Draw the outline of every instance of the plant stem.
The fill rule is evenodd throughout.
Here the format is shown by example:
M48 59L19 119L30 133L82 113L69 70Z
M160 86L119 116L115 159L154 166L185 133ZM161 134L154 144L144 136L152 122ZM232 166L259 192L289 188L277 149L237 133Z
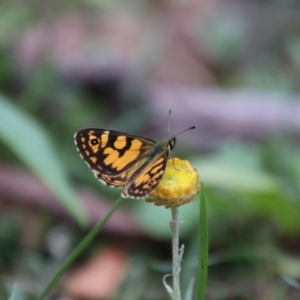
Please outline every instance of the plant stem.
M171 225L172 235L172 265L173 283L172 300L181 300L180 285L180 276L181 266L180 268L184 247L182 246L179 250L179 227L178 214L179 212L178 207L173 207L172 209L171 207L172 217Z

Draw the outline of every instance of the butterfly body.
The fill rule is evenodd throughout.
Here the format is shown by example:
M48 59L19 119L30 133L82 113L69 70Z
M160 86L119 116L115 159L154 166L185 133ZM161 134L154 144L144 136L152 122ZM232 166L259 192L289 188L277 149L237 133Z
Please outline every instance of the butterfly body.
M82 158L101 182L109 186L118 187L125 187L122 193L122 197L139 199L145 197L151 193L159 183L164 173L169 155L171 151L175 146L176 138L167 139L161 142L156 142L150 139L145 138L117 131L94 128L89 128L78 131L75 135L74 138L77 149Z

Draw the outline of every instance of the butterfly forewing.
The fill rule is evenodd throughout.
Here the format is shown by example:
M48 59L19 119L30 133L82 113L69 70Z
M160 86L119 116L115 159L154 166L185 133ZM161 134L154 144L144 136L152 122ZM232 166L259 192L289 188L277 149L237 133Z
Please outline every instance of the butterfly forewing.
M91 169L97 178L104 183L111 186L120 187L125 186L132 176L147 160L148 154L152 149L155 142L151 140L121 132L102 129L90 128L88 129L83 129L75 134L75 142L78 152Z

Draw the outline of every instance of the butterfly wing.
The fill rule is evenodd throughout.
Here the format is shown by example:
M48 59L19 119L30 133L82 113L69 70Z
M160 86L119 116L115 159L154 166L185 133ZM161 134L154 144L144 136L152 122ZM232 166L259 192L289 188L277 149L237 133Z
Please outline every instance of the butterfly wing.
M82 158L91 169L96 177L105 184L111 186L120 187L125 186L131 177L140 167L146 163L148 155L155 143L153 140L147 139L140 137L117 131L93 128L89 128L78 131L75 135L74 138L77 149Z
M146 166L142 166L141 174L140 173L128 183L122 193L122 196L126 198L133 198L137 199L146 197L148 195L156 188L160 181L165 171L166 165L168 159L169 151L164 151L150 163Z

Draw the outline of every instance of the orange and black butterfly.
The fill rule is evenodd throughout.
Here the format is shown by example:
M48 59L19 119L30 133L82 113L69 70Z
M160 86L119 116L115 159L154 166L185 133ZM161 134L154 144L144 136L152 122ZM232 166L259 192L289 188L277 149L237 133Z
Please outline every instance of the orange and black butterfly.
M100 181L109 186L116 187L125 187L122 193L122 197L139 199L148 196L158 185L164 173L170 153L174 148L176 143L176 137L159 142L156 142L150 139L121 132L104 129L89 128L78 131L74 137L77 149L82 158ZM195 126L188 129L195 129Z

